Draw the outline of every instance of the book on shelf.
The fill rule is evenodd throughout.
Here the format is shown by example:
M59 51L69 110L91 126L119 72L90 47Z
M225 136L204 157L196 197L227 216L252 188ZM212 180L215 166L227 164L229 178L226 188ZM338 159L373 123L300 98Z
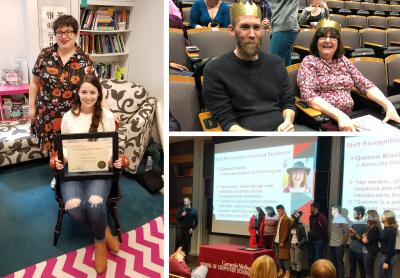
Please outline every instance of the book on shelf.
M124 68L118 63L111 64L101 63L95 63L94 65L100 79L117 79L121 80L121 74L118 73L125 71L124 70Z
M81 8L80 25L82 30L108 31L120 30L120 26L126 26L123 28L128 29L129 27L129 21L130 13L129 9L125 8L103 7L96 8ZM119 25L120 22L124 22L125 24Z
M120 53L124 53L124 41L121 35L117 34L103 35L96 35L88 33L81 32L80 37L80 46L83 51L90 54L97 54Z

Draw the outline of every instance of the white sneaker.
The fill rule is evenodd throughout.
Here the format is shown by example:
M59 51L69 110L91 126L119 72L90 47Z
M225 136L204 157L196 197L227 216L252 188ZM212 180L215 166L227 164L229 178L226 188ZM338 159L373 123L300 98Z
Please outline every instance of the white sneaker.
M50 184L51 185L51 189L54 190L56 182L55 177L53 177Z

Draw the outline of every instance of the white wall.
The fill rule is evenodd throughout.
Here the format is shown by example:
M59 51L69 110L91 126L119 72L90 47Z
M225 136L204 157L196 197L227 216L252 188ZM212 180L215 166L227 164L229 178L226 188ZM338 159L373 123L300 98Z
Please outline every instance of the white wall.
M164 111L163 107L164 103L164 82L163 78L164 68L164 55L163 51L164 39L164 4L168 1L158 0L136 0L133 15L133 41L131 42L130 57L130 65L128 79L140 84L144 86L152 95L158 99L157 112L157 124L161 141L163 141L163 121Z
M2 37L2 41L0 44L0 67L2 67L8 63L10 58L27 58L28 54L28 45L26 41L26 36L25 28L26 24L22 6L26 0L1 0L1 6L2 14L0 17L0 26L2 26L2 32L1 30Z

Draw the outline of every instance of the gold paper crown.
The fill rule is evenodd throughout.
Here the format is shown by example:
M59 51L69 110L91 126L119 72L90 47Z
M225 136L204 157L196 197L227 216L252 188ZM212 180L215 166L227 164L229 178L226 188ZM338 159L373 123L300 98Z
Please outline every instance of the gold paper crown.
M337 22L333 20L325 19L323 19L319 21L316 27L317 31L320 28L324 28L328 27L333 28L340 32L341 31L341 27L340 23Z
M233 4L232 7L232 20L234 20L239 17L242 16L255 16L261 18L261 11L260 9L253 1L249 0L239 0L238 2Z

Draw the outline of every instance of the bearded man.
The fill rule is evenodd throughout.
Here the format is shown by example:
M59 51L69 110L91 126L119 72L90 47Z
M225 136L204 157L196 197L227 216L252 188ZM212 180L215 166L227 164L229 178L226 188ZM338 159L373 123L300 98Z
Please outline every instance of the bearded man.
M227 53L209 62L205 68L204 75L203 93L206 106L225 131L294 131L293 123L295 115L294 91L290 84L284 62L280 57L260 51L263 30L260 18L261 13L259 7L252 1L242 0L232 6L232 16L233 24L228 27L230 34L236 38L236 49Z

